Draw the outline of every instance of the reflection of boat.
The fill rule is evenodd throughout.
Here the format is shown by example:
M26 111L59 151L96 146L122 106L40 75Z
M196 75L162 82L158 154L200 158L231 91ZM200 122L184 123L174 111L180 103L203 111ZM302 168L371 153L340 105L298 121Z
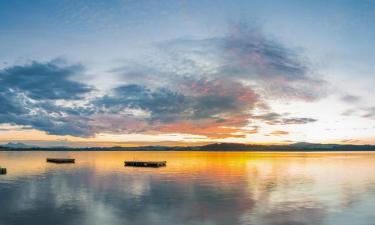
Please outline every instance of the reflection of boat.
M166 166L166 161L125 161L125 166L140 167L153 167L155 168L162 167Z
M1 168L0 166L0 175L5 175L7 173L7 169L5 168Z
M47 162L54 163L75 163L75 159L63 158L47 158Z

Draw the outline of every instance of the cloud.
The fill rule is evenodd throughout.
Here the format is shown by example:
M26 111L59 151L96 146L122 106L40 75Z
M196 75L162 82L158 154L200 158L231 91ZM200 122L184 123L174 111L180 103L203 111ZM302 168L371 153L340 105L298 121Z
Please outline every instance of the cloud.
M317 121L317 120L313 118L299 117L289 117L289 114L268 113L267 113L266 114L258 115L253 115L251 118L254 120L260 120L270 125L284 125L303 124L312 123Z
M250 88L238 82L217 80L213 81L201 80L194 81L190 80L186 80L177 84L182 91L178 92L163 88L158 88L153 90L139 85L127 85L121 86L115 89L112 95L107 95L95 101L95 106L101 110L101 113L110 114L118 114L122 112L138 112L138 116L133 114L127 116L148 123L148 132L158 131L161 132L170 132L196 134L211 137L238 136L233 133L247 124L250 110L254 108L260 101L256 93Z
M206 39L175 39L158 44L153 58L143 58L144 63L130 62L121 67L111 71L119 74L125 84L121 85L114 89L112 93L94 101L94 105L102 110L100 113L107 114L108 118L115 113L126 114L126 120L130 120L131 127L120 129L150 132L170 132L196 134L212 137L243 137L246 132L243 128L253 120L262 120L272 125L303 124L315 122L313 118L296 117L274 113L267 103L267 99L311 101L317 100L325 95L326 82L313 73L305 59L296 51L266 36L256 29L251 29L242 24L237 26L225 36ZM257 116L251 115L254 109L270 110L269 115ZM141 126L133 126L138 121Z
M185 76L202 77L210 77L216 79L224 78L253 84L267 97L278 99L313 101L325 96L327 83L314 73L306 59L294 49L287 47L281 43L267 37L258 29L252 28L243 24L239 24L232 27L231 31L225 36L206 39L176 39L159 45L160 49L167 54L169 60L167 64L170 70L178 71L178 74Z
M232 29L227 35L208 39L178 39L157 44L154 56L148 58L144 57L140 62L130 62L118 68L112 69L108 72L119 75L120 79L117 86L100 96L93 87L78 81L81 75L86 72L81 64L72 65L56 60L48 62L33 62L28 64L11 66L0 71L0 123L7 123L28 126L51 134L89 137L99 133L144 133L148 134L175 133L194 134L212 138L242 137L255 132L246 129L256 119L272 125L303 124L315 122L313 118L296 117L288 114L280 114L273 112L267 100L285 100L314 101L324 96L326 83L313 73L305 59L296 51L266 36L258 30L240 24ZM270 112L263 115L253 115L257 109Z
M20 114L25 112L25 110L22 104L22 102L19 95L18 95L12 91L2 89L1 91L0 89L0 114L8 114L6 113L13 114ZM2 86L2 88L4 88L5 89L7 87Z
M362 117L365 118L375 119L375 107L371 107L367 108L362 111L364 111L364 115L363 113Z
M355 109L347 109L349 110L346 110L340 114L343 116L351 116L356 113L357 110Z
M274 131L273 131L268 135L273 136L279 136L288 135L289 133L290 132L280 130L276 130Z
M10 112L9 110L5 112L0 112L0 123L8 123L12 124L19 125L29 126L35 129L45 131L50 134L59 135L69 135L87 137L93 135L92 130L88 122L89 118L85 116L73 115L78 113L76 109L65 107L59 107L50 103L33 103L26 101L21 105L23 109L22 111ZM74 114L71 114L70 111L74 111Z
M131 84L133 85L127 85L121 86L115 89L113 95L107 95L95 102L95 105L103 109L105 113L110 113L114 114L131 110L140 110L151 114L151 120L172 121L181 116L181 114L186 114L190 103L185 95L173 92L167 89L163 89L151 90L143 86Z
M12 66L0 71L0 84L2 88L2 92L7 91L21 93L27 96L28 98L36 100L56 100L63 99L67 100L80 99L85 94L91 91L93 87L71 80L74 76L82 72L84 68L80 65L60 66L59 67L58 62L53 61L45 63L33 62L30 64Z
M350 109L349 109L340 114L346 116L355 116L367 119L375 119L375 107L358 107Z
M69 66L59 66L57 61L53 61L45 63L35 62L30 64L13 66L0 71L0 85L2 88L0 91L0 123L7 123L11 124L29 126L35 129L45 131L50 134L63 135L88 136L92 134L90 128L86 123L88 118L79 115L88 112L89 108L62 106L57 104L57 100L71 101L76 100L82 100L84 94L88 94L94 88L79 82L71 80L71 78L82 71L82 66L77 65Z
M343 102L350 103L356 103L360 101L361 99L360 97L353 95L345 95L341 97L341 99Z
M301 118L286 118L282 119L282 123L280 124L304 124L316 122L317 120L313 118L299 117Z
M223 39L223 49L226 54L225 58L228 63L223 66L223 71L234 72L242 76L252 76L263 79L281 79L289 81L316 81L307 75L309 71L307 65L299 56L296 52L291 49L286 47L282 44L264 36L260 31L242 24L239 24L234 26L228 36Z
M361 141L362 140L352 139L344 139L340 141L344 143L351 144L360 143Z

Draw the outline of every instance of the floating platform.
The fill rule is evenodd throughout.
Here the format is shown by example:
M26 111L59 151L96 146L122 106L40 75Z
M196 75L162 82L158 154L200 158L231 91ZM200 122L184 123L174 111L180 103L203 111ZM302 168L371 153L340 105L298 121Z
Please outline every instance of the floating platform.
M5 168L1 168L0 166L0 175L4 175L7 174L7 169Z
M156 168L161 167L165 167L167 162L165 161L125 161L125 166L136 167L151 167Z
M47 160L46 161L50 163L56 163L60 164L71 163L75 163L75 159L63 158L47 158Z

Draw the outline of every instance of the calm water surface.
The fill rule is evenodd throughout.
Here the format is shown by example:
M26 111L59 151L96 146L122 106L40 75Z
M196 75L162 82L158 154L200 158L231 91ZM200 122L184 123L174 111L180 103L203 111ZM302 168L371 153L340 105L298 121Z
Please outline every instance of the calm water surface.
M82 152L0 152L0 166L8 168L8 175L0 175L0 225L66 225L111 225L124 224L149 225L157 224L170 225L174 224L231 225L242 224L265 225L317 225L321 224L344 225L375 225L375 153L242 153L170 152ZM168 160L168 166L164 168L129 168L123 166L123 161L132 159L153 160ZM46 164L45 157L76 157L76 164L70 165Z

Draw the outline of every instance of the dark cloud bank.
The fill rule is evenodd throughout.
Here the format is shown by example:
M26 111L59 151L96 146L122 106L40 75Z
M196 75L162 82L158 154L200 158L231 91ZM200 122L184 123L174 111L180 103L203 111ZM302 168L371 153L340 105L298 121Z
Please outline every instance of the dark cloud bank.
M239 132L246 133L242 128L254 119L271 124L301 124L315 122L313 118L302 118L271 112L266 99L313 101L323 96L325 82L313 76L307 65L296 52L278 43L263 36L259 31L249 29L243 26L236 26L226 37L200 40L174 40L157 46L163 56L163 63L149 63L147 67L137 64L113 70L124 78L124 84L114 88L111 92L99 97L92 86L73 80L85 72L82 65L68 65L55 61L45 63L37 62L9 67L0 71L0 123L16 124L34 128L52 134L88 137L100 132L145 133L159 133L176 132L187 133L219 138L228 137L241 137L245 134L234 134ZM261 109L270 113L262 115L253 115L253 109Z

